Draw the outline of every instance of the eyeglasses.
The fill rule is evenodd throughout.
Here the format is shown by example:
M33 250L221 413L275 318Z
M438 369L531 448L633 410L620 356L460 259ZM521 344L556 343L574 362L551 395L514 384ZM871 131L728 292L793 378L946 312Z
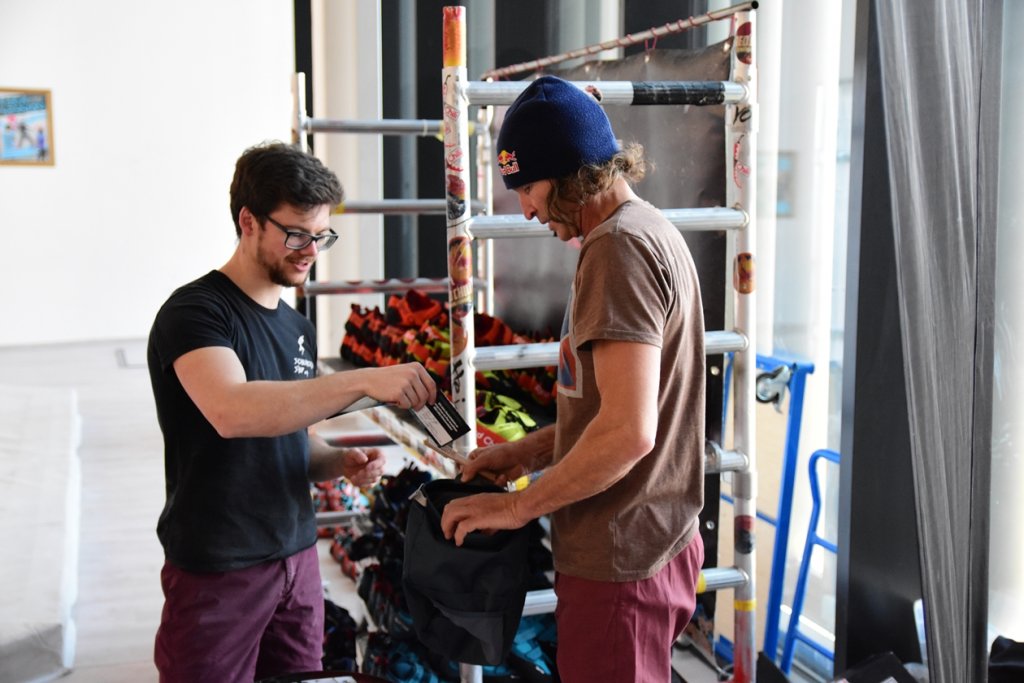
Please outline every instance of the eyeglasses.
M332 247L337 240L339 235L332 230L318 235L314 235L301 231L290 229L278 222L268 215L266 219L285 234L285 246L290 249L295 250L301 250L306 248L312 243L316 243L318 251L324 251Z

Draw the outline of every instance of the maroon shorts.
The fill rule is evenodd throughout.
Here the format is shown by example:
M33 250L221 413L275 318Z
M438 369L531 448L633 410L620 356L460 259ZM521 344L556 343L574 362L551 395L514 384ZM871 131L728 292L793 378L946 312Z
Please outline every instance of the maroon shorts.
M162 683L246 683L272 676L321 669L324 613L324 601L316 545L288 558L234 571L215 573L190 573L166 562L160 575L165 599L161 623L156 637L154 658Z
M640 581L613 582L595 581L562 574L556 574L557 666L563 683L590 681L641 682L666 683L671 680L671 660L673 644L690 620L695 609L697 580L704 557L703 543L698 532L684 549L654 576Z

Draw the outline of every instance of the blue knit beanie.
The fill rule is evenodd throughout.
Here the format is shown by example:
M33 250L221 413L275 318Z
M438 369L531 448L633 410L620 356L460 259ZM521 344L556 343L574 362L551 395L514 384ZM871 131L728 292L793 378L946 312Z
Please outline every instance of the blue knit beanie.
M605 163L620 149L607 115L595 100L570 83L552 76L544 76L532 82L516 99L507 111L497 141L497 162L506 188L514 189L538 180L559 178L575 172L584 165Z

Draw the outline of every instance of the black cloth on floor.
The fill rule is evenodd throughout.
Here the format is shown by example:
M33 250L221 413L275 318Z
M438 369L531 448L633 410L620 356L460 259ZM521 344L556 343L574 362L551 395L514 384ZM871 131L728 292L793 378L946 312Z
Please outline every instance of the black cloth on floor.
M1024 680L1024 643L1018 642L1002 636L997 636L991 646L988 669L988 683L1018 683Z

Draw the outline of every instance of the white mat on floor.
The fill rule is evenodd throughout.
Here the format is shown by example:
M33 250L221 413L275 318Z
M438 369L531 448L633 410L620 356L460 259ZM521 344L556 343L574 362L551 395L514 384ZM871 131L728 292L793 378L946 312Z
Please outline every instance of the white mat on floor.
M81 477L78 450L81 429L76 395L73 389L10 386L0 385L0 574L0 683L21 683L51 680L69 671L74 659L75 631L71 611L77 596L79 520L81 501Z

